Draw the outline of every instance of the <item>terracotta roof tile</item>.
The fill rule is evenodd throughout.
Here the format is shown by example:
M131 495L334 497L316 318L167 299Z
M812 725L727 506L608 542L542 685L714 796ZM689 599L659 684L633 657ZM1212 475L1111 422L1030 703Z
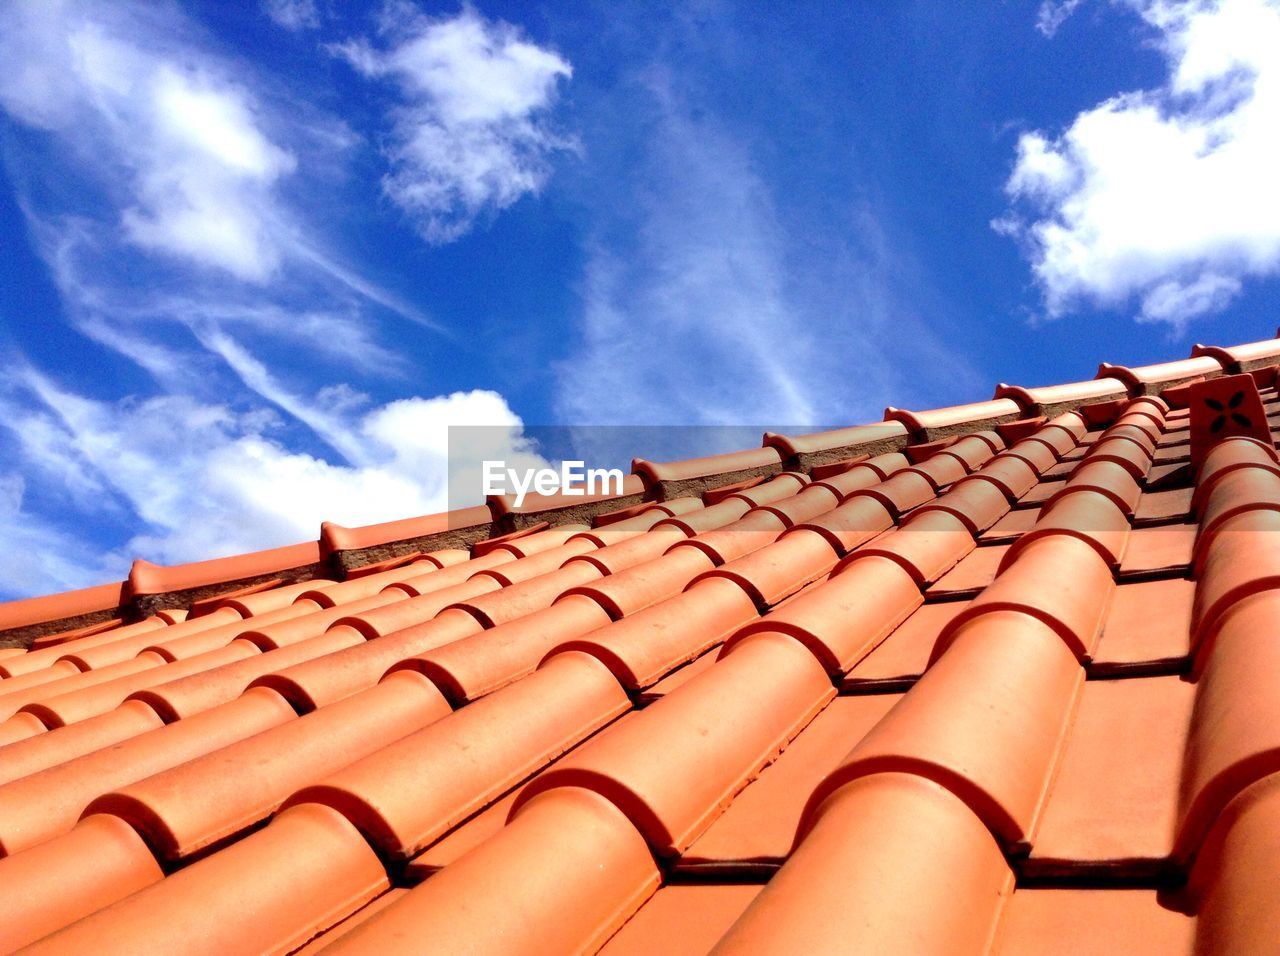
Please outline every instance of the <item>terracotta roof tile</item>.
M758 549L727 562L720 567L703 573L701 579L719 577L734 581L762 611L777 604L806 585L829 574L838 561L838 556L828 540L816 532L800 529Z
M128 580L133 595L158 595L176 591L187 591L211 585L223 585L231 581L245 581L256 578L278 576L281 572L311 567L320 563L323 555L318 541L211 560L172 566L161 566L139 559L134 561Z
M161 859L171 863L224 841L265 819L291 794L354 761L453 712L435 686L420 675L405 671L350 697L216 751L98 797L85 812L110 814L128 822L140 832ZM190 793L203 794L200 802L191 802Z
M958 482L946 493L937 499L923 504L914 512L919 515L934 511L950 514L959 520L971 534L977 535L989 528L1010 512L1011 505L999 483L986 480L980 473Z
M33 627L37 628L36 633L48 633L39 627L47 624L54 630L66 630L75 627L77 623L90 623L91 618L99 620L115 616L124 601L126 582L118 582L84 589L0 604L0 637Z
M571 594L561 598L550 607L505 625L445 642L411 656L402 656L393 667L417 670L424 674L457 705L482 697L532 672L551 649L563 642L604 627L612 618L591 596ZM397 649L392 656L403 655L404 651Z
M1199 914L1197 922L1197 951L1221 956L1238 952L1263 952L1274 943L1276 927L1280 924L1280 909L1265 875L1270 861L1275 859L1280 831L1280 777L1271 774L1241 792L1224 809L1204 843L1190 879L1189 895Z
M350 528L331 522L323 523L321 530L321 544L327 552L355 551L384 548L397 542L415 542L433 539L464 528L487 529L492 526L493 516L487 506L478 506L465 510L404 519L356 528ZM477 537L485 536L482 532Z
M1191 516L1192 494L1193 488L1183 488L1161 491L1146 491L1140 497L1134 513L1135 523L1145 524L1187 520Z
M528 802L510 826L343 937L328 950L332 954L386 952L406 935L428 939L442 951L503 952L515 937L531 950L542 952L575 952L596 950L657 890L661 876L641 836L614 805L591 791L559 787ZM557 851L549 856L544 849L553 841Z
M994 952L1000 956L1073 956L1080 953L1126 952L1190 956L1195 950L1196 921L1163 901L1164 894L1152 889L1123 889L1020 888L1014 893L1005 910L999 943Z
M880 503L896 519L904 513L936 496L933 482L917 471L909 469L894 475L875 486L854 492L848 500L856 500L863 497L870 498Z
M532 492L525 495L521 505L516 504L514 495L489 497L490 510L498 520L506 519L518 527L541 520L550 520L558 523L561 519L582 520L607 507L614 507L639 501L646 491L647 483L645 477L639 474L625 476L620 493L602 492L587 494L585 488L577 487L566 493L548 495Z
M297 716L284 700L270 691L257 691L213 710L134 736L115 746L96 750L0 786L0 853L7 856L68 831L91 800L116 787L122 786L259 732Z
M364 643L364 636L349 627L335 627L317 636L254 655L248 655L212 668L201 668L188 675L155 672L149 687L131 692L131 698L144 701L169 723L233 700L262 675L274 673L304 661L314 660Z
M705 551L695 548L673 548L650 560L616 570L606 576L571 588L564 595L585 595L597 603L614 619L625 617L658 601L676 595L701 574L714 568L716 563Z
M141 836L126 822L112 815L91 815L64 835L0 861L0 875L8 888L4 906L5 918L0 925L0 946L7 952L14 951L162 880L164 873Z
M1217 359L1230 374L1252 369L1273 366L1280 362L1280 340L1272 339L1230 347L1205 346L1198 344L1193 347L1193 356L1206 356Z
M890 407L885 410L885 421L901 421L913 436L929 441L957 434L963 434L991 427L997 424L1014 420L1023 416L1023 408L1011 398L1000 398L987 401L917 412Z
M295 956L314 956L335 941L406 895L408 890L401 887L392 887L364 906L358 909L348 917L321 933L304 946L294 951Z
M734 581L722 579L701 579L685 592L639 611L609 625L558 645L549 652L548 661L563 651L581 651L599 659L625 689L636 691L649 687L677 667L691 660L717 644L757 616L756 604Z
M389 745L289 797L289 804L323 803L345 814L387 860L405 860L564 751L626 711L631 704L609 671L593 657L579 653L560 653L534 673L428 727Z
M855 693L903 690L920 678L933 658L935 645L952 620L965 611L971 602L961 600L921 605L865 657L846 674L841 686L842 690Z
M1032 529L1019 537L1010 547L1010 553L1014 554L1043 537L1072 536L1088 544L1112 567L1119 566L1131 533L1130 519L1112 497L1092 488L1078 488L1042 508Z
M1197 530L1195 525L1186 524L1146 528L1135 528L1126 537L1126 544L1119 570L1122 575L1144 574L1153 572L1184 571L1191 565Z
M956 566L950 570L929 587L927 593L931 596L948 596L970 594L981 590L994 581L1009 546L1004 545L984 545L972 551L958 562Z
M802 642L833 677L848 671L918 607L923 600L911 575L899 564L886 558L872 556L847 565L829 579L769 613L759 621L742 628L727 642L726 653L739 641L758 631L786 634Z
M1129 680L1089 681L1085 686L1033 849L1023 872L1042 877L1120 876L1149 878L1169 875L1174 828L1178 813L1178 794L1196 687L1176 676Z
M835 698L789 744L786 750L735 798L729 808L681 855L675 870L719 877L748 875L765 867L776 867L785 861L794 843L807 797L831 771L837 768L851 746L857 743L901 698L893 693L869 696Z
M740 790L769 763L836 693L819 664L797 641L778 634L760 634L745 640L710 668L630 720L610 729L531 782L517 799L512 813L538 794L561 787L582 787L599 793L615 804L645 837L654 853L663 858L679 854L702 832ZM668 742L661 752L651 745L655 738Z
M1082 661L1092 657L1115 587L1109 567L1088 544L1072 536L1056 534L1036 539L1028 546L1006 556L1007 564L990 586L986 588L948 626L935 653L941 656L967 623L988 614L1018 611L1035 618L1048 626L1063 639L1074 655Z
M794 529L807 529L821 534L841 556L894 525L894 518L887 506L875 498L854 495L836 508L809 521L796 525Z
M358 832L338 814L323 806L305 805L280 814L266 828L32 945L31 952L61 953L93 950L105 940L124 951L191 951L195 939L203 953L254 950L289 952L389 888L385 870Z
M765 444L777 448L785 459L792 459L807 468L859 454L877 454L896 450L906 445L909 437L907 427L899 421L887 421L882 423L863 425L795 436L766 433L764 438Z
M815 813L826 796L850 780L879 772L909 772L932 779L961 797L1011 852L1024 852L1033 842L1046 794L1084 679L1084 672L1063 641L1044 624L1020 612L1000 611L980 616L959 630L949 647L891 713L875 727L811 796L808 813Z
M15 745L6 746L0 766L0 786L119 743L163 726L164 722L154 709L140 701L128 700L107 713L26 739ZM37 720L33 715L17 715Z
M1192 724L1182 791L1181 810L1175 851L1181 861L1195 853L1209 828L1222 809L1247 786L1280 768L1280 742L1276 737L1280 722L1280 698L1266 690L1280 666L1280 649L1264 638L1263 622L1273 621L1280 593L1269 591L1244 600L1232 608L1208 653L1197 683L1196 710Z
M731 483L744 478L777 474L783 470L782 453L775 447L765 446L760 448L677 462L657 463L635 458L631 469L649 485L660 489L660 498L671 498Z
M43 733L48 729L36 716L25 712L19 712L5 720L0 722L0 746L4 746L22 741Z
M1021 508L1007 511L1004 516L980 534L979 540L984 542L1003 543L1013 540L1022 534L1032 529L1039 518L1040 508Z
M1019 500L1036 484L1038 475L1035 467L1023 456L1011 450L1009 453L1000 455L974 473L973 479L989 482L993 485L1011 502Z
M1108 377L1117 379L1125 384L1132 396L1157 394L1165 388L1193 380L1212 378L1223 375L1223 366L1217 359L1206 355L1197 357L1138 367L1127 367L1104 362L1099 367L1098 378Z
M855 779L832 792L818 808L792 856L712 951L717 954L788 954L799 952L840 952L853 938L869 952L986 952L996 937L1003 902L1013 891L1013 875L990 832L962 801L933 781L913 774L886 772Z
M1142 672L1167 673L1183 668L1190 652L1190 635L1195 584L1191 580L1173 578L1122 584L1116 588L1090 668L1093 674L1116 674Z
M1009 398L1019 403L1027 412L1048 417L1077 408L1083 404L1122 397L1127 394L1127 387L1117 379L1101 377L1093 380L1036 388L1027 388L1002 384L998 385L995 394L995 398Z
M373 684L394 665L403 660L466 638L483 630L481 623L469 613L456 609L446 609L433 619L398 630L386 636L358 643L339 651L276 670L256 678L251 686L270 688L285 698L301 714L348 696Z
M754 899L760 894L761 886L748 884L713 884L709 885L673 885L660 888L600 951L603 956L644 956L657 952L671 954L708 952Z
M0 606L0 656L0 876L8 885L0 947L56 952L117 948L185 952L403 952L405 933L442 951L769 952L1255 952L1269 947L1280 918L1269 876L1280 822L1280 658L1269 637L1280 609L1280 467L1266 414L1214 428L1212 399L1255 401L1277 422L1276 340L1263 341L1045 389L998 388L995 401L891 415L891 422L795 436L766 434L763 448L665 464L638 463L621 499L534 498L354 529L325 524L316 543L164 569L139 561L128 582Z
M162 662L158 667L140 666L136 670L128 667L136 662L148 663L149 652L126 662L84 674L74 680L86 683L93 678L91 686L81 685L28 704L23 709L38 716L49 728L56 728L108 712L137 690L197 674L220 671L225 667L248 658L261 656L261 650L249 642L237 640L224 647L195 656L186 660L169 663ZM116 668L132 670L116 676ZM97 680L110 672L112 680Z

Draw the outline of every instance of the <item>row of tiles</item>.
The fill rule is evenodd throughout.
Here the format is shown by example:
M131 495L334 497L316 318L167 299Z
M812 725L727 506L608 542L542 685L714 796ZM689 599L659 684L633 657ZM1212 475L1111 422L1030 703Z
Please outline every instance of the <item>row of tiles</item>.
M729 565L716 573L733 579L763 607L777 602L797 582L770 579L767 571L796 557L814 556L820 572L828 561L823 542L841 554L893 525L902 514L916 508L906 532L862 550L862 556L879 554L900 562L918 583L930 584L975 547L960 532L998 531L1010 501L1026 496L1037 476L1053 453L1044 439L1028 441L979 470L967 487L953 489L942 504L929 499L992 454L993 436L972 436L919 466L909 467L902 455L886 455L806 486L803 476L783 476L762 489L731 494L691 520L677 516L699 504L690 499L668 503L604 531L591 532L574 526L499 545L447 575L433 574L425 591L438 593L448 584L482 594L571 564L580 578L596 569L604 575L683 543L698 547L666 562L686 583L717 565ZM204 660L177 667L179 660L241 640L237 653L276 649L317 635L344 617L423 593L414 582L425 570L466 560L465 551L439 552L421 562L336 585L330 582L304 583L221 603L214 612L155 631L175 618L166 614L126 629L95 634L0 663L0 676L11 679L0 693L0 709L84 688L168 663L170 673L200 666ZM1107 492L1133 503L1139 495L1137 480L1109 462L1113 446L1138 447L1112 438L1091 459L1095 481L1083 473L1063 482L1055 497L1122 479L1129 488ZM368 614L352 623L370 637L425 618L438 598ZM645 599L642 573L612 579L593 595L616 618L625 604ZM770 542L787 529L806 532L761 556L769 561L734 561ZM513 606L497 613L508 620L518 616L520 589L508 589L488 600ZM563 575L525 589L537 600L563 579ZM495 623L481 599L467 606L486 624ZM651 528L656 531L622 548L621 539ZM1066 429L1053 427L1059 445L1072 442ZM512 569L493 569L493 564L524 556ZM971 575L969 560L952 577L958 580ZM611 592L629 587L642 593L617 597ZM595 555L583 554L611 541L616 545ZM732 521L754 505L755 511L747 520ZM956 590L946 579L933 592ZM242 618L252 614L255 628L244 628ZM474 597L453 589L444 597ZM785 503L771 507L770 501L786 496ZM533 561L533 550L549 551ZM1108 466L1116 473L1097 475Z
M869 560L860 563L864 566L869 566L873 563ZM738 660L742 658L741 652L740 651L737 657L730 659ZM751 672L757 673L761 672L757 669L753 668ZM763 640L756 640L755 644L763 643ZM762 652L757 651L753 653L758 654ZM854 567L858 566L858 563L855 563ZM1096 494L1096 491L1089 492ZM850 573L847 571L843 573L846 574ZM745 643L743 647L747 646ZM875 557L874 555L869 557ZM722 670L721 673L725 673ZM832 579L835 580L840 580L838 579ZM941 513L946 513L945 511Z
M505 522L523 526L538 515L621 506L655 496L670 497L707 484L709 478L720 484L755 474L772 474L791 466L803 469L853 455L900 449L905 445L998 426L1037 415L1049 415L1090 402L1093 409L1119 405L1128 396L1166 391L1176 403L1180 386L1204 377L1250 369L1270 386L1280 345L1273 339L1227 348L1197 347L1191 359L1132 369L1103 363L1097 380L1041 389L1000 386L993 401L917 413L888 409L885 424L858 426L802 436L766 434L763 448L687 461L659 464L638 459L620 497L531 496L529 504L519 507L501 496L478 508L355 528L325 522L318 541L168 568L138 559L125 582L0 605L0 632L16 639L23 632L48 633L47 622L68 621L90 624L146 596L195 591L226 582L323 573L336 556L362 554L356 565L378 560L383 551L403 553L413 545L471 532L470 538L482 537Z
M464 689L464 695L457 699L464 700L495 688L503 679L508 680L529 669L538 659L545 646L548 633L553 641L561 641L567 634L590 631L609 620L609 614L601 614L602 606L607 606L621 617L628 611L638 610L645 602L645 585L651 595L658 596L661 592L655 589L666 586L668 590L678 590L683 582L679 579L673 579L671 572L675 571L686 579L698 570L697 565L687 570L674 566L681 563L688 564L687 558L679 562L675 560L683 555L690 556L709 567L715 566L703 549L708 546L707 539L712 538L712 550L714 550L714 533L717 525L747 513L749 508L761 515L772 514L764 510L775 500L793 502L798 496L794 492L803 485L797 478L775 479L767 484L716 503L709 508L697 509L664 508L656 517L661 518L663 513L670 510L685 510L689 517L678 526L669 527L671 537L683 539L688 533L694 535L687 540L700 542L701 546L696 548L690 547L676 550L673 554L661 557L657 560L642 560L651 554L658 555L672 547L672 541L664 535L661 529L653 529L644 534L637 534L633 537L624 537L632 532L639 532L643 529L614 527L611 531L611 539L607 541L591 541L578 538L588 546L582 554L566 555L563 550L571 545L572 533L555 535L545 534L525 539L514 543L483 558L473 560L463 565L454 565L431 572L421 580L443 586L430 590L425 584L421 587L424 592L412 600L419 600L430 595L443 593L452 598L457 598L456 587L465 585L467 579L486 573L505 566L509 568L529 567L533 565L526 580L532 582L544 581L550 577L554 578L564 569L556 566L563 564L575 564L579 567L590 569L598 577L601 569L610 571L609 583L622 582L625 586L629 562L640 561L636 568L642 573L630 575L634 583L631 589L615 587L612 592L598 593L594 599L584 595L565 595L553 605L533 614L531 619L514 619L502 622L499 626L485 633L485 644L492 650L500 650L505 646L515 647L518 643L525 646L522 657L519 662L520 670L497 677L488 674L481 676L479 682L469 682L461 675L450 683L453 690ZM105 743L122 734L135 734L139 744L154 744L159 733L145 734L139 730L156 717L139 719L142 706L127 705L118 709L53 732L44 740L36 738L26 742L25 753L14 754L15 746L6 747L10 772L21 778L7 788L11 797L11 807L19 813L25 806L28 815L40 817L34 828L15 827L16 836L12 836L5 842L10 852L20 848L25 842L35 844L74 820L85 804L85 796L102 788L104 784L109 788L111 781L103 777L102 771L108 762L115 767L126 768L125 773L137 775L140 761L136 759L120 759L134 755L120 753L120 746L106 759L101 758L98 753L87 753L77 759L66 761L66 756L74 757L74 750ZM323 592L299 592L285 589L275 592L268 592L230 602L226 610L228 615L246 612L258 612L257 620L262 620L262 615L271 615L296 604L280 605L292 597L295 602L315 602L321 600L332 603L335 597L359 600L366 600L374 593L383 593L377 589L384 587L390 589L395 585L404 586L405 581L414 581L413 577L406 577L407 572L395 571L339 586L348 593L333 595L334 586L327 586ZM337 706L345 694L350 692L353 686L349 681L343 686L334 686L334 675L347 673L351 669L337 666L340 662L328 656L317 658L317 662L323 666L312 669L310 682L305 674L298 675L299 665L292 668L292 675L287 668L282 676L278 671L273 675L275 684L283 689L288 697L298 703L304 711L325 703ZM398 658L405 658L409 652L410 644L417 636L411 628L408 634L402 631L391 633L377 640L356 646L351 650L364 652L361 656L372 661L375 667L364 667L358 679L365 684L375 681L391 662ZM155 644L154 634L145 633L113 641L97 638L86 639L83 643L96 645L91 647L63 648L39 653L50 659L56 655L65 656L73 650L79 654L81 663L102 663L107 669L115 665L111 662L119 655L121 650L136 650L136 648L121 647L131 641ZM210 734L208 727L197 726L201 713L187 706L184 710L185 719L164 728L170 738L189 737L189 744L198 747L214 745L226 738ZM229 715L229 711L234 708L244 712L241 716L248 717L251 710L265 713L269 709L268 705L251 694L214 706L211 714L218 719L217 724L221 725ZM859 470L865 480L856 482L854 474L835 479L845 484L837 489L861 484L873 488L883 475L886 468L904 470L904 461L885 461ZM710 588L715 588L724 596L736 593L739 601L735 617L731 619L730 625L756 613L756 609L747 602L741 602L742 595L736 586L726 586L727 582L708 582L700 586L704 593ZM445 643L441 649L447 653L454 648L450 645L461 643L455 638L462 636L456 630L464 626L463 615L454 614L452 622L438 618L425 626L437 632L455 631L449 636L456 639ZM171 649L179 641L202 640L201 636L217 635L218 628L203 628L198 625L198 621L170 626L166 631L183 628L189 631L197 627L195 633L183 634L174 641L167 642ZM736 538L722 542L721 548L731 544L737 548L748 548L765 543L762 538L748 529L742 529ZM136 702L140 705L146 704L149 698L153 703L159 699L167 699L163 707L167 713L181 708L173 694L162 691ZM312 716L317 717L322 715L342 726L351 726L350 721L339 711L321 706ZM53 791L65 802L61 814L51 811L47 794L43 799L36 796L36 792L42 788ZM484 662L477 659L477 655L466 653L464 648L463 653L457 654L458 662L474 667ZM541 636L544 646L534 648L535 654L529 655L527 647L530 633ZM359 713L375 713L368 701L359 698L357 693L357 702L351 706ZM109 655L99 661L85 660L84 655L92 654L98 648L112 649ZM33 776L30 771L37 770L43 762L56 761L61 757L62 762L45 773L37 773ZM259 633L268 632L273 626L277 629L289 626L294 621L285 621L258 628ZM29 673L34 674L39 672L29 670L31 666L41 664L40 660L32 660L38 655L28 655L20 660L28 665ZM14 672L15 666L12 662L7 669L9 676L6 681L21 680L24 674ZM511 642L502 642L493 639L501 637L505 626L506 631L513 632ZM574 558L583 557L591 550L596 551L593 562L584 560L575 562ZM473 617L465 626L470 630L480 631L480 626ZM165 748L170 751L165 756L171 759L176 756L180 759L183 754L174 748ZM79 729L83 729L82 740L66 741ZM361 615L367 627L376 608ZM563 581L554 582L557 590L567 590L566 585L572 583ZM665 572L655 577L652 573L655 565L661 565ZM250 718L246 730L250 733L259 727ZM912 587L913 597L912 607L919 602L918 592ZM71 745L71 751L50 745L55 743ZM338 622L330 617L320 623L330 626ZM373 658L367 653L371 648L383 652ZM281 719L275 715L262 717L255 714L258 720ZM377 685L372 691L385 694L384 685ZM697 647L688 652L688 656L694 656L703 648ZM293 753L297 747L287 747L278 752ZM508 589L519 583L508 578L506 583ZM490 663L503 664L501 653ZM540 616L547 621L540 628L536 620ZM349 611L348 607L336 604L335 610ZM306 617L315 619L323 616L314 612ZM387 582L388 577L404 578L394 582ZM357 654L347 653L346 658L354 660ZM476 564L486 564L492 566L477 569ZM146 746L134 746L134 750L143 751ZM574 623L581 629L577 632L571 630ZM587 611L586 604L591 604L594 613ZM516 659L507 653L508 663ZM107 739L97 737L99 733L107 734ZM578 621L570 623L569 617L576 617ZM34 807L39 807L39 813L32 813ZM821 489L806 489L813 498L812 491ZM521 637L520 631L525 632L522 640L514 640ZM303 644L316 638L305 638ZM477 710L471 709L468 713L477 714ZM834 562L836 556L832 554L830 563ZM617 629L616 624L605 630ZM322 738L312 736L308 739L317 740ZM370 735L360 734L366 739L370 739ZM61 741L53 740L61 734ZM329 591L329 597L320 596ZM204 724L215 723L205 719ZM24 787L32 792L23 793ZM529 626L532 620L533 626L531 632ZM21 758L25 755L29 758L25 761ZM990 456L988 449L983 455ZM306 620L305 616L295 620ZM224 633L228 625L223 624ZM448 617L449 612L445 612L444 618ZM557 538L564 543L557 544ZM412 590L420 590L415 585ZM635 670L645 670L637 666ZM689 521L696 522L692 527ZM219 668L225 672L228 668ZM698 531L699 527L707 530ZM16 745L19 750L23 745ZM388 709L387 714L394 713ZM262 655L263 659L270 655ZM576 532L580 535L585 532Z
M1203 841L1189 891L1163 903L1155 892L1014 889L1012 873L992 834L1018 820L1001 817L1000 764L1022 767L1047 764L1023 738L1028 716L1069 724L1073 704L1062 697L1064 667L1046 667L1061 636L1042 631L1035 654L1026 653L1034 635L1024 620L987 618L984 653L977 632L941 659L909 704L894 707L813 794L798 851L758 899L754 887L669 887L657 893L609 947L611 952L671 939L666 921L685 913L676 927L690 924L690 911L672 897L718 899L728 919L698 917L694 934L707 947L726 929L717 951L793 952L800 947L839 952L851 939L873 951L903 951L909 943L931 952L987 951L997 927L1003 928L1001 951L1081 950L1091 940L1094 951L1106 951L1116 938L1099 932L1112 926L1140 952L1190 951L1198 915L1201 952L1264 952L1274 929L1276 905L1265 880L1280 810L1276 781L1252 755L1234 761L1237 772ZM642 851L626 852L636 830L660 857L677 813L649 815L634 805L635 774L620 793L570 767L546 773L518 796L511 826L432 885L396 898L338 943L334 952L382 945L411 926L460 944L493 943L516 927L493 907L470 915L464 927L445 925L449 908L474 899L480 885L532 869L515 866L528 836L595 828L594 839L609 831L607 816L623 815L610 857L570 844L583 853L530 888L501 883L521 913L541 912L544 921L521 921L521 937L552 949L582 945L608 918L654 892L655 878ZM1099 758L1112 737L1170 724L1176 733L1179 720L1168 702L1191 693L1175 678L1096 684L1097 693L1127 696L1130 703L1102 707L1082 702L1074 732L1094 738L1073 752L1092 757L1088 773L1073 765L1069 747L1058 786L1060 816L1074 812L1078 819L1059 827L1060 837L1077 838L1082 826L1096 845L1141 824L1154 791L1165 808L1176 804L1177 775L1160 774L1169 764L1129 750ZM1253 700L1241 669L1251 652L1240 646L1229 656L1220 644L1212 661L1218 677L1202 677L1200 728L1208 745L1188 750L1193 758L1268 728L1270 713L1256 705L1241 724L1223 689ZM1041 658L1014 681L1033 702L1017 707L1008 685L998 707L972 689L999 686L990 665L1021 655ZM943 766L949 742L967 741L968 752L996 717L996 760L955 759L950 775ZM545 914L562 912L566 899L601 899L609 901L570 926ZM1102 780L1124 793L1128 818L1115 820L1099 813ZM1270 469L1265 461L1248 462L1250 449L1236 447L1225 456L1230 467ZM830 710L807 728L760 781L775 775ZM924 759L912 757L912 741L931 740L934 752ZM1234 711L1238 725L1225 734L1213 716ZM1089 913L1106 917L1082 933L1073 920ZM1063 790L1089 785L1088 799L1065 800ZM876 759L886 737L894 745L894 762ZM1000 640L999 630L1022 629L1019 641ZM1268 685L1275 669L1255 659L1267 675L1253 682ZM1273 506L1255 499L1238 503L1264 512ZM1141 773L1119 773L1137 755ZM597 879L602 865L611 868L608 886ZM1106 863L1131 864L1131 838L1122 859ZM956 717L967 721L969 733L955 733ZM1044 676L1056 670L1057 693ZM972 681L984 668L993 681ZM1165 758L1184 749L1164 745ZM918 733L932 716L932 733Z

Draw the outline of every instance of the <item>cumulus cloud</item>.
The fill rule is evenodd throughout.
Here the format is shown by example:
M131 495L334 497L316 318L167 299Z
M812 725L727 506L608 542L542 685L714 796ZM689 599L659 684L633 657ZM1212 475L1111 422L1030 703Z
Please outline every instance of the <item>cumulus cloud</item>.
M549 118L562 80L572 77L572 66L557 54L524 38L518 28L500 21L488 21L467 6L453 18L428 18L404 6L388 8L377 46L364 38L331 47L365 77L388 80L396 89L397 103L390 115L392 132L387 154L392 168L382 182L386 195L410 216L423 236L432 243L449 243L469 231L479 217L508 207L527 194L539 193L551 174L551 156L557 151L572 148L572 142L555 131Z
M479 455L530 465L545 464L523 433L523 425L500 395L486 391L460 392L433 398L409 398L374 406L361 396L332 406L331 414L342 419L360 465L333 464L320 455L289 449L282 440L280 418L269 412L203 404L183 395L105 402L76 394L27 369L8 377L0 408L17 460L28 474L60 479L65 517L113 508L138 516L140 529L115 554L90 560L77 536L21 511L24 483L20 472L0 474L0 528L28 527L26 537L41 539L24 557L36 567L5 588L57 589L94 583L105 574L123 575L135 554L169 564L316 538L322 520L358 525L441 511L451 506L449 481L454 480L453 501L469 493L473 504L480 502ZM477 426L481 439L466 446L471 458L458 460L459 442L450 440L450 427Z
M1137 299L1139 319L1179 325L1226 308L1248 281L1280 272L1280 148L1280 5L1266 0L1222 0L1216 3L1159 1L1131 4L1157 33L1170 75L1161 88L1123 93L1083 113L1063 133L1027 132L1020 138L1015 166L1005 187L1015 206L995 227L1022 240L1051 318L1085 305L1119 309Z

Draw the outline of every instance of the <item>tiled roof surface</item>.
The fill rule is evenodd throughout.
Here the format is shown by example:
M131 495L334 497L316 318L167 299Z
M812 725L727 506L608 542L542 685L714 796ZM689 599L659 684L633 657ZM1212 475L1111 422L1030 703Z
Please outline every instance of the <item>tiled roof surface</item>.
M805 436L766 435L762 448L673 464L641 461L619 499L540 498L356 529L326 525L316 542L169 569L138 561L127 582L0 606L0 774L0 949L47 953L999 953L1275 953L1280 934L1280 466L1265 415L1280 421L1280 340L1266 340L1141 369L1103 365L1098 380L1043 388L999 387L995 400L929 411L887 410L886 422Z

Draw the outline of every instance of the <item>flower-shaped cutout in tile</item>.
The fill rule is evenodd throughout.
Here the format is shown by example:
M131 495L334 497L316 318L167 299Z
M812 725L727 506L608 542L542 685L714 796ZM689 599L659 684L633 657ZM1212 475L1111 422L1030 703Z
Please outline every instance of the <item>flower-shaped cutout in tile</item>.
M1191 413L1191 449L1193 465L1198 468L1203 456L1212 445L1228 437L1250 436L1271 445L1273 439L1255 379L1249 373L1222 377L1193 384L1189 390L1188 403Z
M1248 416L1240 413L1238 409L1244 402L1246 395L1244 391L1236 391L1227 401L1225 405L1218 399L1211 397L1207 397L1202 400L1213 411L1218 413L1211 421L1209 427L1211 432L1216 433L1222 430L1227 423L1228 418L1239 427L1247 429L1252 428L1252 422Z

